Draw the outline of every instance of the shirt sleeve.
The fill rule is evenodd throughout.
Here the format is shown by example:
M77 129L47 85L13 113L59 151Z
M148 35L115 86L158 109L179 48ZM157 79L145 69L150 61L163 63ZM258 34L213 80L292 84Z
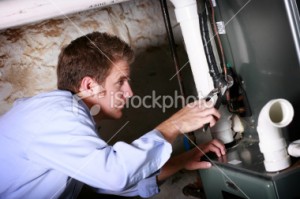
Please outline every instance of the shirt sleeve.
M138 195L143 198L148 198L154 196L154 195L159 193L160 190L159 189L156 178L159 172L156 172L147 178L143 179L137 184L130 188L121 192L115 192L106 190L98 189L94 189L97 193L106 194L117 195L129 197Z
M157 186L157 181L156 176L158 175L153 175L155 176L152 176L143 180L138 183L138 192L141 197L146 198L152 197L152 196L160 192L158 185Z
M138 184L141 180L146 178L161 168L169 158L172 151L172 146L164 138L160 132L156 130L152 130L130 144L122 142L118 142L112 146L110 146L96 135L94 125L89 118L78 112L76 118L65 112L61 113L66 115L61 116L57 113L46 120L49 124L41 123L35 134L33 141L28 148L27 153L27 158L34 162L50 169L54 169L93 187L109 191L122 192ZM61 119L61 117L71 117L67 120Z

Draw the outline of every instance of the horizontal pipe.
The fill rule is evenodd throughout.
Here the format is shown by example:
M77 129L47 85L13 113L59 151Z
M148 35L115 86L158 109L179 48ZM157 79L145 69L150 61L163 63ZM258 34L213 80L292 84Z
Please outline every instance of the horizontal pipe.
M300 157L300 140L297 140L289 144L288 149L288 154L291 156L296 157Z
M82 11L84 11L107 6L128 1L130 0L11 0L5 1L0 1L0 30L28 24L38 22L44 20L62 16Z

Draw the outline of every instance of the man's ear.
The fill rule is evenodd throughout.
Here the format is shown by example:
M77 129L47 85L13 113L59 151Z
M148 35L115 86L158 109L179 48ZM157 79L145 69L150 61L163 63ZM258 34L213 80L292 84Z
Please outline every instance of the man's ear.
M91 77L87 76L86 76L81 80L79 88L79 95L83 97L83 96L86 97L93 95L91 88L92 85L94 80Z
M98 83L97 81L92 78L88 76L85 76L81 81L79 89L79 95L84 98L96 95L105 95L105 90L103 86L99 84Z

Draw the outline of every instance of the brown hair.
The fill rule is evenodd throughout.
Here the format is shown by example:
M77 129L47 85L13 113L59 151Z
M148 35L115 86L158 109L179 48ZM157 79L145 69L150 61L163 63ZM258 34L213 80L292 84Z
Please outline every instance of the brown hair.
M64 90L68 90L74 93L78 92L79 87L82 79L86 76L92 77L93 78L100 83L102 83L108 75L111 69L115 62L122 60L127 61L130 65L133 61L134 57L134 53L130 46L116 36L110 35L106 33L94 32L78 38L74 40L68 45L62 49L58 59L57 74L58 81L57 84L59 89Z

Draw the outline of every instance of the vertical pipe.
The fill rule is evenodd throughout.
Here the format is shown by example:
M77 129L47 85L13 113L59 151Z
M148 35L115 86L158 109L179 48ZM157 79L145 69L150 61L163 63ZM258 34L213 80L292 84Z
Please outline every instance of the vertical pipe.
M180 72L179 65L178 56L177 54L175 41L173 33L168 10L166 0L160 0L165 25L168 37L169 45L176 72L176 75L179 87L180 93L180 95L184 97L185 100L186 98L186 97L183 86L182 79ZM184 146L186 150L189 150L191 147L190 141L191 139L195 144L196 142L196 138L193 132L192 132L188 134L190 140L189 141L185 136L184 139Z
M201 99L206 97L214 87L213 88L213 83L211 77L209 73L208 65L204 50L203 44L201 36L199 19L196 0L171 0L175 7L175 12L177 20L180 24L186 48L195 82L196 88L198 93L198 97Z

